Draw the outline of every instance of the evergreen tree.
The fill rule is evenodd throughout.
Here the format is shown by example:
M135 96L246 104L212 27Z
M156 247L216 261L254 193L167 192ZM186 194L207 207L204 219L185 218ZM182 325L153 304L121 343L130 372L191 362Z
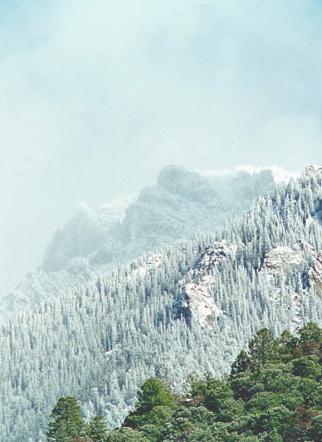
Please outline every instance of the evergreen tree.
M299 344L301 348L303 354L308 355L316 355L322 357L322 330L314 323L309 322L299 330Z
M286 362L290 360L293 349L296 347L297 343L297 338L296 338L288 331L284 331L279 338L276 339L276 350L278 354L278 357L281 362Z
M91 439L94 442L103 442L106 440L108 432L107 426L105 420L103 416L95 416L89 423L87 430L87 434Z
M58 442L71 442L75 439L81 437L85 434L85 423L80 412L80 407L76 398L72 397L66 397L58 400L58 401L51 414L48 429L47 436L49 441Z
M138 413L147 411L151 410L154 406L173 406L175 403L174 395L171 392L164 384L162 381L156 378L149 378L143 385L138 393L137 410Z
M175 399L169 390L159 379L151 378L143 384L138 394L137 409L132 412L121 427L106 436L106 425L101 417L94 418L88 425L87 438L79 436L72 439L72 442L163 442L167 441L198 442L284 442L320 442L322 431L322 410L321 391L322 361L315 355L298 356L291 352L286 360L279 355L285 355L282 345L288 346L291 338L298 339L288 333L283 332L280 338L273 339L275 345L266 345L271 340L267 330L261 330L254 338L250 346L261 364L249 364L248 355L245 351L240 353L238 359L239 363L235 365L234 375L223 379L214 378L209 372L199 379L195 376L190 377L191 388L188 396ZM314 335L310 334L310 342L319 343L321 329L314 327ZM70 441L66 428L55 440ZM264 363L261 352L267 346L270 352L270 357ZM303 327L298 333L300 337L306 333L307 327Z
M249 347L249 351L251 364L255 367L259 367L274 359L275 354L274 352L276 347L276 343L272 334L268 329L262 329L257 332L255 336L250 342Z
M140 432L129 428L123 428L115 431L110 434L107 439L107 442L152 442Z
M250 369L251 365L251 360L247 352L243 349L241 351L232 365L231 372L231 376L234 376L247 371Z

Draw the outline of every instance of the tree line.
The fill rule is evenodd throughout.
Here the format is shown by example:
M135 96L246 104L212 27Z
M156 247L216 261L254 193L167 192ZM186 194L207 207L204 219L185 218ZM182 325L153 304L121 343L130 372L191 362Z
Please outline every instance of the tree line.
M177 395L159 378L148 378L139 389L135 408L128 415L120 428L109 431L103 416L96 416L88 422L82 417L80 407L75 397L67 397L59 399L50 416L47 434L48 441L57 442L166 442L174 441L189 442L283 442L315 442L322 441L322 329L313 323L307 323L295 336L285 331L276 339L268 329L262 329L256 333L246 349L241 351L232 365L230 374L219 379L206 372L205 376L191 375L189 379L189 389L185 395Z

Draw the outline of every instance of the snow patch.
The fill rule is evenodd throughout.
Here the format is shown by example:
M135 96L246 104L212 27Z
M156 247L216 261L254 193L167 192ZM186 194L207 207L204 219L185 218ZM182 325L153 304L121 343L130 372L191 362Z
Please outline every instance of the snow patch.
M267 255L264 262L264 268L270 271L275 271L279 270L288 269L291 267L299 267L304 261L302 254L295 250L289 247L284 246L280 246L271 250Z
M132 276L137 277L145 277L151 270L155 270L156 269L161 265L162 261L162 255L153 255L149 257L148 257L143 263L132 272Z

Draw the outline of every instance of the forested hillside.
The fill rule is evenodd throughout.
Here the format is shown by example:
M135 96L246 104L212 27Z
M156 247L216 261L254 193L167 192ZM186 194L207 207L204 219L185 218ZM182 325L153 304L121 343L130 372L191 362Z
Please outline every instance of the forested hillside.
M74 290L84 284L94 283L99 273L108 271L118 263L135 259L144 253L155 250L159 247L173 245L180 240L187 240L202 234L212 232L234 216L239 215L248 210L257 197L274 190L277 186L286 184L292 175L278 169L270 168L248 171L242 169L221 174L203 174L175 166L168 166L161 171L155 185L143 189L138 195L108 204L97 210L93 210L84 204L79 205L68 222L56 232L46 252L42 265L36 270L30 272L12 292L0 299L0 318L13 312L36 308L43 302L55 300L72 288Z
M269 330L261 328L250 342L248 348L241 351L232 365L230 375L221 380L213 377L209 373L202 377L191 375L188 381L189 389L187 396L176 396L163 382L156 378L150 378L140 387L135 408L127 417L121 428L113 431L108 430L103 416L96 416L88 423L83 419L76 399L72 397L61 398L53 410L48 423L48 440L55 442L67 441L108 442L215 442L283 442L322 441L322 329L310 322L292 336L287 330L275 339Z
M55 302L43 305L38 312L19 315L2 326L0 338L1 357L0 410L1 434L5 442L45 441L48 414L60 397L75 396L81 401L82 411L87 418L100 414L104 414L109 427L120 425L128 412L135 405L137 388L148 378L157 377L165 380L176 394L182 394L187 388L186 380L191 371L200 375L207 371L213 376L220 376L226 373L239 352L259 329L268 328L276 337L285 329L295 331L309 320L321 324L322 313L321 274L322 231L321 227L322 191L322 170L312 168L307 170L300 179L292 182L283 190L277 190L273 195L261 198L250 212L230 225L221 232L183 243L101 275L95 282L84 286L79 290L63 295Z

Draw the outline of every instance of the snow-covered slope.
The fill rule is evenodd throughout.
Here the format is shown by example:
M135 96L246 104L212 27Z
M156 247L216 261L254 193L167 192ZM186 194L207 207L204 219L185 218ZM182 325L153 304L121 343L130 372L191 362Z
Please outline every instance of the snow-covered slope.
M277 186L284 185L293 175L275 167L258 169L246 167L222 173L190 171L178 166L169 166L160 171L156 185L146 188L136 197L126 198L105 206L96 212L83 204L79 205L69 222L57 231L45 255L41 268L28 274L16 289L0 300L0 313L4 314L10 312L34 307L47 300L54 299L59 295L84 283L94 280L98 275L114 265L150 252L166 245L170 245L183 239L189 239L200 234L204 234L224 225L229 219L246 211L258 196L270 192Z
M68 294L63 294L57 300L41 307L39 311L17 315L0 327L0 374L0 413L1 435L6 442L43 441L48 414L59 397L73 395L79 397L86 417L97 413L104 413L110 425L119 425L134 401L137 388L146 377L157 376L164 378L178 393L184 388L186 377L192 372L200 373L207 370L218 376L226 371L238 352L260 328L267 327L276 335L285 329L294 330L308 320L322 324L322 259L322 171L314 169L305 173L301 178L267 196L260 198L251 210L219 232L163 249L160 253L122 266Z

